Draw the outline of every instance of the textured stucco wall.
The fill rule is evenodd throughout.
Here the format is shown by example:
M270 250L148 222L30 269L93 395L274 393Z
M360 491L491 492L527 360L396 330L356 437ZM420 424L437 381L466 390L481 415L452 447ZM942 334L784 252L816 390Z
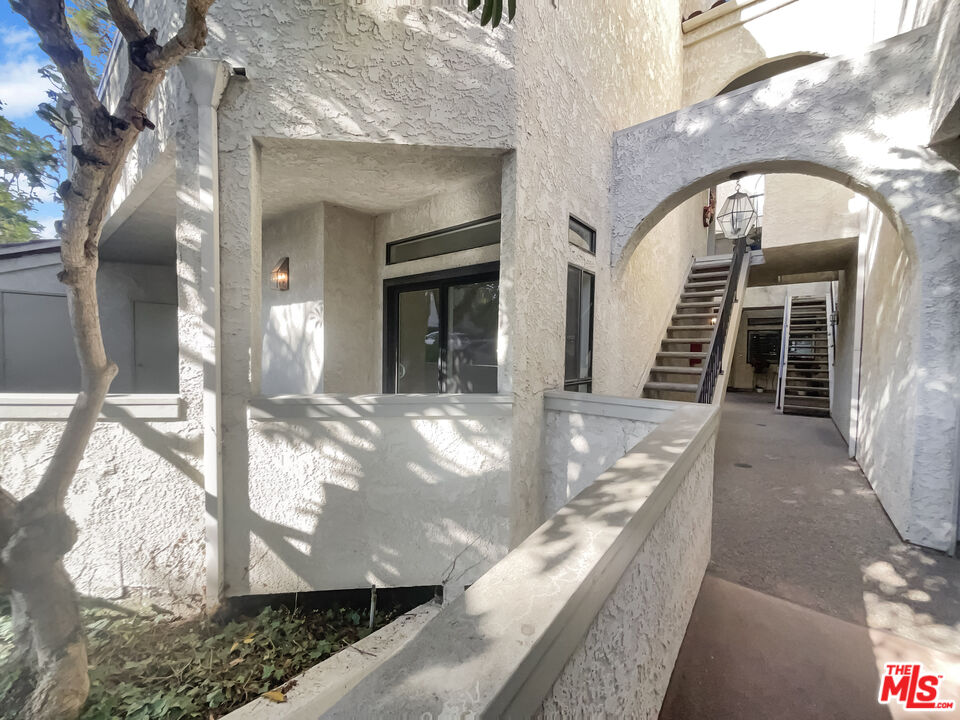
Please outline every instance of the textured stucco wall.
M545 413L544 485L545 497L543 513L545 518L552 515L623 456L656 427L656 423L630 419L549 409Z
M324 208L321 203L264 223L262 249L262 371L261 390L266 395L315 393L324 391L324 333L325 329L324 286ZM290 257L290 289L286 291L275 290L271 285L271 269L284 257Z
M188 600L202 592L203 548L203 495L192 459L198 450L198 437L189 424L177 422L151 423L130 419L121 423L100 423L96 427L67 499L66 511L79 527L79 541L66 557L66 566L80 593L112 598L142 593L163 603L170 598ZM20 498L36 485L54 450L64 424L60 422L7 422L0 423L0 463L3 487Z
M709 562L713 487L713 460L714 440L709 440L647 539L600 610L583 641L567 662L536 717L548 719L574 717L657 718L704 573Z
M858 280L857 276L858 256L853 255L840 275L836 300L836 311L837 315L833 394L831 400L831 414L838 429L846 441L850 442L850 428L852 404L857 402L857 388L853 385L858 374L854 371L860 362L859 350L859 338L855 337L857 329L856 325ZM894 338L887 336L888 342Z
M377 280L373 217L345 208L326 204L324 233L325 251L323 268L324 346L323 385L325 392L351 394L375 393L380 389L380 359L377 336L380 327L378 309L379 284Z
M228 546L226 577L229 595L358 588L374 583L381 587L441 585L450 572L450 582L471 583L506 553L509 536L508 521L510 432L506 417L413 417L365 417L357 420L288 420L252 423L250 430L250 483L231 483L226 490L226 519L232 541Z
M834 182L811 176L791 174L770 174L765 176L765 191L762 244L764 248L831 240L858 236L859 231L859 217L861 203L854 192Z
M611 132L679 106L681 73L679 10L678 0L635 3L622 0L604 0L593 4L532 2L518 14L514 49L518 108L516 154L505 164L504 223L501 275L512 345L501 349L507 365L505 381L516 395L514 424L515 446L525 450L515 454L513 508L514 541L525 537L541 520L542 391L562 386L566 265L572 263L597 273L594 354L595 391L612 394L641 384L646 356L655 349L652 328L661 329L690 255L675 219L657 229L663 244L618 276L611 272L606 259L610 244L608 189L611 178ZM572 213L597 229L597 254L594 258L569 245L566 226Z
M912 396L921 380L915 358L918 331L913 322L922 291L915 277L915 260L910 257L895 230L887 220L870 209L870 245L867 251L863 319L863 345L861 370L857 460L894 523L902 533L911 526L914 502L924 500L914 496L922 490L915 481L917 473L924 471L913 462L917 442L916 414L933 410L902 402L902 398ZM950 432L948 425L939 432Z

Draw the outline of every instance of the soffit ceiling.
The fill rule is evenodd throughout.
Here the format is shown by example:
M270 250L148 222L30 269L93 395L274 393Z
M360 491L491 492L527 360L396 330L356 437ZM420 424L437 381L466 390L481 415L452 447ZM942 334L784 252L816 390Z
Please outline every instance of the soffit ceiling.
M794 277L801 275L843 270L857 250L858 238L852 237L833 240L763 248L764 263L750 267L749 286L772 285L799 281Z
M386 213L418 202L428 197L498 174L501 170L503 150L441 148L405 145L298 140L264 139L262 145L263 217L271 218L302 206L324 201L372 214Z
M418 203L429 197L501 173L503 150L438 148L418 146L318 141L267 139L262 142L262 198L264 219L270 219L309 204L328 202L371 214L380 214ZM176 188L174 174L170 173L147 199L101 244L101 258L106 261L164 265L175 265Z

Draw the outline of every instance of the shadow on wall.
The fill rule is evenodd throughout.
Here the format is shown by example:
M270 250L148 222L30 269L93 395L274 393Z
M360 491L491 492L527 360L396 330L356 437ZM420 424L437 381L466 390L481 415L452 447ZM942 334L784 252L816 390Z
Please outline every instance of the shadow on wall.
M506 553L509 539L509 425L499 417L454 417L441 405L417 417L372 416L370 406L346 398L340 406L350 419L297 419L256 421L250 428L250 482L226 487L225 517L228 595L300 590L354 588L368 586L467 585Z

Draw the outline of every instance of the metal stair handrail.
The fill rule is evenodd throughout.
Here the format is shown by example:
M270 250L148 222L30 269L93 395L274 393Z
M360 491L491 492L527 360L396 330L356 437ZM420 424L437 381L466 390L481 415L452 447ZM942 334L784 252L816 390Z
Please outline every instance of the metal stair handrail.
M725 340L738 284L743 260L746 253L746 238L738 238L734 243L730 272L724 293L715 331L708 349L707 356L697 389L697 403L712 403L718 377L722 374L722 362Z

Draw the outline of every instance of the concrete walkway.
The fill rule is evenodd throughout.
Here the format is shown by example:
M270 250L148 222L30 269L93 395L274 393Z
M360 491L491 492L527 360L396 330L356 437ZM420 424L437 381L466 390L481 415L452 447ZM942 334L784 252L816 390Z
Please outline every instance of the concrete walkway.
M660 717L664 720L695 718L887 718L903 716L902 711L877 705L876 696L882 662L917 660L945 675L945 697L960 701L960 561L902 543L857 465L846 457L846 445L830 419L776 415L767 395L729 394L725 403L715 457L715 492L712 561L687 632ZM960 712L934 713L931 717L960 718Z

